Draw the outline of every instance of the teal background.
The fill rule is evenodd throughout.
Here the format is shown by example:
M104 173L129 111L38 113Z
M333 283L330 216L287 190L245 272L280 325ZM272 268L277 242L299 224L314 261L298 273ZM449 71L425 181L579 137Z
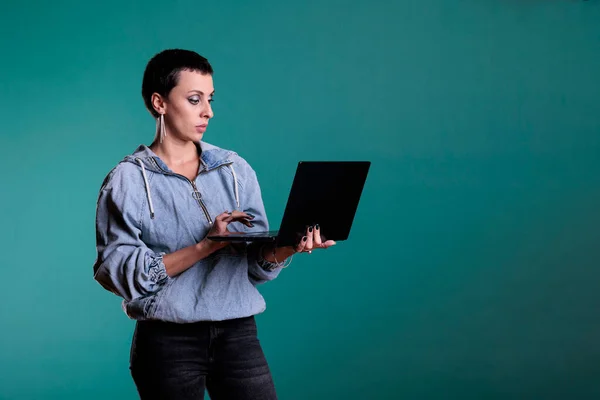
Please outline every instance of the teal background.
M104 175L125 155L153 138L154 122L144 108L140 93L142 72L148 59L163 48L184 47L206 55L215 68L215 117L204 140L239 152L257 170L271 222L280 219L296 162L301 159L367 159L373 162L350 240L329 251L296 258L277 280L261 287L269 307L259 318L260 335L281 399L587 399L600 398L600 274L598 267L600 180L600 7L599 1L443 0L256 2L204 1L4 2L0 16L0 167L2 178L0 203L2 286L0 293L0 399L131 399L137 396L127 368L133 323L120 310L120 300L93 281L95 199Z

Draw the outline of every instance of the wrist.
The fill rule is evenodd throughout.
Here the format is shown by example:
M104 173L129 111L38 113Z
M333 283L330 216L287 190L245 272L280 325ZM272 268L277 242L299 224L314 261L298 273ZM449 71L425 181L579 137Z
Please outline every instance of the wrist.
M264 259L270 262L282 262L289 257L295 254L295 250L291 247L282 247L274 248L271 246L267 246L263 248L263 253L262 255Z
M204 238L199 242L195 245L197 252L201 255L207 256L218 250L218 243L206 238Z

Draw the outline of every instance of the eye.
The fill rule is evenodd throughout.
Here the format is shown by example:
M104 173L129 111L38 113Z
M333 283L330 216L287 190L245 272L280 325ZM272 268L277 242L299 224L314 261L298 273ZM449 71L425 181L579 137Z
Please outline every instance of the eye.
M199 103L200 99L198 96L193 96L189 98L188 97L188 101L193 105L197 105Z
M209 98L208 102L209 100L209 103L211 103L215 100L212 98L213 97Z

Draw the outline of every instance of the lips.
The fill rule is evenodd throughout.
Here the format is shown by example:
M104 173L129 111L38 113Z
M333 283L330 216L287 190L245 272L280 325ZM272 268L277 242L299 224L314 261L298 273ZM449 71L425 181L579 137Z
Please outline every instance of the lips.
M202 133L206 131L207 125L208 124L202 124L200 125L196 125L195 127L197 132L201 132Z

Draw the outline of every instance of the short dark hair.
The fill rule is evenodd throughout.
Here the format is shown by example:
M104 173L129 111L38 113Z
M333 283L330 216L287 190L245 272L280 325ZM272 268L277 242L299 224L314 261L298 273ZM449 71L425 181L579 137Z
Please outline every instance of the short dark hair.
M151 100L152 94L156 92L162 96L167 97L172 89L177 85L181 70L196 71L205 74L213 75L213 71L212 67L206 58L193 51L178 49L168 49L162 51L151 58L146 67L144 72L142 86L142 94L146 107L155 118L159 115L153 107Z

